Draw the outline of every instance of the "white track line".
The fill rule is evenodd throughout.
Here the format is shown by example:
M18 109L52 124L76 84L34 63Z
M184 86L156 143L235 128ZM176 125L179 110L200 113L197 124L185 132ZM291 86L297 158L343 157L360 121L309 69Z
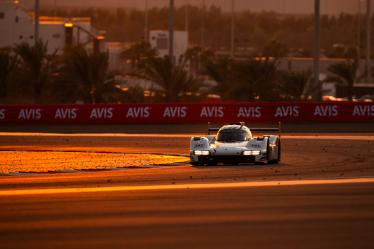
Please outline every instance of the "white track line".
M192 136L203 136L200 134L187 134L189 135L183 134L137 134L115 133L69 133L63 134L65 133L43 133L15 132L0 132L0 137L3 136L13 136L18 137L16 136L29 137L170 137L174 138L177 137L182 138L186 137L190 138Z
M88 193L109 192L145 191L160 190L172 190L195 189L211 189L234 188L257 187L286 186L311 185L322 185L343 184L366 183L374 183L374 178L357 178L355 179L337 179L315 180L301 180L279 181L242 182L230 183L213 183L201 184L197 183L191 184L157 185L139 186L124 186L102 187L71 188L42 189L32 189L10 190L4 190L0 191L0 196L14 196L37 195L60 194Z
M97 134L98 133L90 134L84 134L86 133L78 134L46 133L38 133L16 132L0 132L0 137L8 136L21 137L106 137L110 138L133 137L145 138L143 137L152 138L162 137L165 138L190 138L193 136L206 136L203 134L117 134L113 133ZM322 134L316 135L310 134L312 135L282 135L282 139L311 139L316 140L314 139L323 140L349 140L374 141L374 135L347 135L343 133L342 134L338 134L334 135L326 135Z

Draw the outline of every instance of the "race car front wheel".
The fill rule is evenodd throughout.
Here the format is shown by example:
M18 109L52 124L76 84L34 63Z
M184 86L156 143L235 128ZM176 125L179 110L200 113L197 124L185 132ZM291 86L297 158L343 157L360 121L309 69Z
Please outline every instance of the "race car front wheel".
M204 162L203 162L199 160L199 161L190 162L191 165L194 166L204 166Z

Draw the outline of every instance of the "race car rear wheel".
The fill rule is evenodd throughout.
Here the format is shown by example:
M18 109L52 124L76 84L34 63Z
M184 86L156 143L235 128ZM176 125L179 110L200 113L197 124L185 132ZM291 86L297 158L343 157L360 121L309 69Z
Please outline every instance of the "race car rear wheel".
M268 164L278 164L280 162L281 158L281 144L280 140L278 140L277 145L278 151L277 155L277 159L272 160L268 161Z
M279 139L278 148L278 158L277 162L278 164L281 160L281 142Z

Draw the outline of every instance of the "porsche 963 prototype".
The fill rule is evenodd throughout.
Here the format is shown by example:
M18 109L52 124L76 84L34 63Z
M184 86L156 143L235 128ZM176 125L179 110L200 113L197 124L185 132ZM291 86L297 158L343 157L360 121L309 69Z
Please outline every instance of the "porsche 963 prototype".
M279 163L281 158L281 149L280 124L278 128L249 128L243 123L226 125L220 128L208 128L208 136L198 137L192 137L190 144L190 158L191 164L196 166L224 164L238 164L245 163L266 164ZM264 135L257 137L252 137L252 132L278 132L278 135ZM217 135L210 135L211 132L217 132Z

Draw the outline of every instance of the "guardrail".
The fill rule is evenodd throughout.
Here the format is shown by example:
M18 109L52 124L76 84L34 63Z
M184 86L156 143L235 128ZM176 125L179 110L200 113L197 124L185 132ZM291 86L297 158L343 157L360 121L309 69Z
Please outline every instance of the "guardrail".
M348 122L361 121L370 122L374 122L374 103L362 102L251 102L238 103L201 103L149 104L122 104L72 105L0 105L0 124L112 124L122 124L185 123L222 122L236 122L240 121L253 122L279 122L277 121L290 122L309 121Z

